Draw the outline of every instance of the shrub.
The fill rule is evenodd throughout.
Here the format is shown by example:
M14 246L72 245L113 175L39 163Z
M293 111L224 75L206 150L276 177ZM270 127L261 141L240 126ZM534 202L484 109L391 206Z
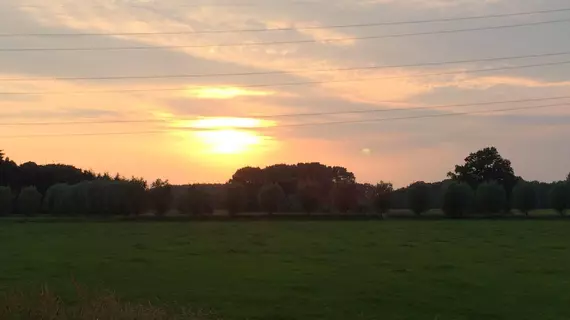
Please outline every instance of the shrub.
M356 208L358 204L357 186L355 183L347 182L341 182L335 184L332 190L332 197L333 203L337 210L342 213L347 213L347 212Z
M375 186L374 193L374 206L376 210L379 214L386 214L391 208L392 202L393 184L381 181Z
M471 206L473 201L473 191L469 185L462 183L451 183L444 194L443 203L442 209L447 216L452 217L461 217L465 215Z
M262 187L258 195L258 199L260 208L270 215L274 213L279 211L281 205L285 198L285 194L283 188L278 184L268 184Z
M430 186L424 182L416 182L409 187L408 193L408 197L410 208L416 215L420 215L425 212L429 210L431 203Z
M19 195L17 204L19 213L27 215L31 215L39 213L41 209L42 196L35 187L30 186L22 189Z
M477 209L485 213L497 213L505 209L507 201L506 193L504 187L495 182L489 182L480 184L476 192L476 199Z
M555 210L560 214L563 215L566 208L568 208L568 203L567 199L568 191L566 184L558 183L552 189L550 193L550 207Z
M320 206L320 189L318 184L314 182L310 181L306 181L299 184L298 188L298 192L299 200L304 211L308 214L310 214L318 210Z
M6 187L0 186L0 215L4 215L11 214L12 212L13 202L14 196L13 198L12 190L8 187Z
M189 186L185 193L180 200L180 208L179 208L182 213L190 213L194 215L209 214L213 214L213 208L209 194L197 186Z
M512 195L513 208L517 209L523 213L528 216L529 212L537 208L538 202L537 194L536 190L533 185L525 181L521 181L514 187Z
M247 197L247 193L245 187L240 183L229 183L226 188L227 193L226 198L226 206L229 214L233 216L240 213L244 211L248 201Z

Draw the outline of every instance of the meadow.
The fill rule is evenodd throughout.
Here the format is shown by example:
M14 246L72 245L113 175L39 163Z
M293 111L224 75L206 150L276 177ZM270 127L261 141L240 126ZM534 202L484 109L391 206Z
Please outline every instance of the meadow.
M434 220L342 221L156 222L26 222L0 219L0 292L33 291L44 285L68 299L74 299L74 281L94 290L113 290L120 298L137 303L148 301L174 309L188 307L214 313L216 318L268 320L291 319L439 319L570 319L570 279L567 268L570 264L570 220Z

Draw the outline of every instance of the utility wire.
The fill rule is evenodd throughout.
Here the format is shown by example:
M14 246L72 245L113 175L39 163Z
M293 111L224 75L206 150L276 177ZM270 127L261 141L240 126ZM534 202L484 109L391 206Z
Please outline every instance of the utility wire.
M87 76L71 77L35 78L0 78L0 82L55 81L104 80L150 79L173 79L196 78L225 77L248 76L294 74L300 73L323 72L350 71L398 68L420 67L437 66L454 64L501 61L504 60L512 60L532 58L552 57L557 56L569 55L570 51L562 52L538 54L488 58L460 60L437 62L432 62L408 64L392 65L366 66L349 67L329 69L301 69L285 71L269 71L253 72L231 73L186 74L147 75L137 76L95 76L91 77Z
M1 33L0 36L4 38L11 37L81 37L104 36L130 36L163 35L181 35L204 34L237 33L262 32L279 31L294 31L349 28L360 28L380 26L405 25L412 24L420 24L440 22L449 22L471 20L477 20L493 18L513 17L520 16L546 14L564 12L569 12L570 8L561 8L559 9L554 9L522 12L499 14L458 17L452 18L415 20L388 22L378 22L334 25L318 26L296 27L267 28L249 29L204 30L198 31L177 31L155 32L129 32L107 33Z
M478 114L498 113L501 112L529 110L563 106L566 107L570 106L569 104L554 104L548 105L527 107L507 108L501 109L485 110L469 112L437 114L418 116L390 118L383 118L359 120L326 122L319 122L283 125L279 125L271 127L255 128L253 130L264 130L278 128L305 127L310 126L335 125L346 124L369 123L375 122L394 121L414 119L460 116ZM77 133L55 134L12 135L0 136L0 139L17 138L25 138L56 137L83 136L100 136L123 135L156 134L170 132L165 130L151 130L149 131L113 132L99 133ZM204 131L204 129L196 128L172 128L173 130L186 131ZM239 129L242 130L252 130L252 128L248 128L246 129Z
M536 102L553 100L570 99L570 95L566 96L561 96L525 99L492 101L484 102L442 105L383 109L362 109L326 112L298 113L279 114L269 115L234 115L225 117L240 118L273 119L295 117L302 117L323 116L357 114L382 113L402 111L432 110L435 111L442 109L461 107L470 107L503 104ZM45 122L0 122L0 126L43 126L66 125L108 124L150 123L172 123L171 119L140 119L136 120L103 120L81 121ZM175 119L181 121L192 121L188 119Z
M477 73L497 71L512 70L538 67L562 65L570 64L570 60L566 61L524 65L493 68L464 70L433 73L425 73L401 76L379 77L373 77L339 80L317 81L291 82L268 84L257 84L234 86L230 87L238 89L255 88L282 87L320 84L337 83L342 83L359 82L371 80L381 80L437 76ZM97 94L120 93L133 93L156 92L162 92L185 91L193 89L193 87L178 87L174 88L157 88L135 89L117 89L81 91L57 91L15 92L0 92L0 96L3 95L13 96L18 95L48 95L71 94Z
M570 18L566 19L560 19L537 22L485 27L458 29L449 29L437 31L380 35L353 37L347 37L320 39L262 42L221 43L219 44L193 45L172 45L150 46L134 46L112 47L69 47L65 48L57 47L51 48L47 47L27 48L0 48L0 52L58 52L81 51L111 51L134 50L151 50L174 49L206 48L223 47L238 47L259 46L272 45L295 44L324 43L349 41L364 40L373 40L377 39L398 38L442 34L449 34L478 31L507 29L531 26L535 26L570 22Z

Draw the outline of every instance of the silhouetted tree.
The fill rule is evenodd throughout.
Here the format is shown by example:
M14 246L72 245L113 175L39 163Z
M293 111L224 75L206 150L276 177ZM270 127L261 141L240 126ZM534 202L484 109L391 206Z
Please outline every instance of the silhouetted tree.
M451 183L448 187L444 195L443 204L442 209L447 216L456 218L464 216L470 208L473 202L473 191L471 187L467 184L463 183Z
M476 199L477 209L482 212L489 213L497 213L504 210L506 201L507 201L506 194L504 187L495 182L486 182L479 185L476 192Z
M517 182L517 178L511 165L511 161L503 158L495 147L489 147L470 154L465 160L465 164L456 166L454 172L449 172L448 175L453 180L469 184L472 188L476 189L480 183L494 181L503 186L507 194L509 200L512 189Z
M285 192L279 184L273 183L272 184L268 184L262 187L258 196L258 199L260 208L270 215L274 213L279 211L279 207L285 198Z
M17 203L18 207L18 211L20 214L31 215L35 214L40 213L41 207L42 196L35 187L30 186L22 189L19 194Z
M333 204L338 211L342 213L346 213L354 209L358 204L357 184L350 182L339 182L334 185L332 195Z
M392 183L381 181L376 184L374 191L374 205L376 212L382 215L388 213L391 208L392 202L392 194L394 190Z
M320 203L320 188L318 184L312 181L304 181L299 183L298 190L299 201L301 202L301 205L306 213L309 214L313 213L319 209Z
M167 180L164 181L158 178L156 181L152 183L149 193L151 203L153 209L157 215L162 216L166 214L170 210L171 206L172 199L171 186Z
M199 187L200 186L192 185L187 188L185 193L182 198L181 209L182 213L190 213L194 215L211 214L213 213L213 207L211 203L211 199L210 195Z
M0 215L5 215L10 214L12 213L13 201L14 199L11 188L2 186L0 186ZM2 156L2 154L0 150L0 159Z
M247 201L246 197L247 195L245 187L240 183L229 183L226 187L227 191L226 204L228 212L231 216L237 215L242 212L246 209Z
M569 173L566 178L566 182L570 183L570 173Z
M567 185L564 183L557 183L552 189L550 193L550 204L551 208L557 211L561 215L563 215L565 210L568 208L568 203L567 199L568 193Z
M512 196L513 202L513 207L528 216L529 212L537 208L538 202L537 192L533 184L529 183L525 181L519 181L515 187L514 187Z
M408 192L410 208L416 215L420 215L430 209L431 201L430 196L430 186L424 182L420 181L410 185Z

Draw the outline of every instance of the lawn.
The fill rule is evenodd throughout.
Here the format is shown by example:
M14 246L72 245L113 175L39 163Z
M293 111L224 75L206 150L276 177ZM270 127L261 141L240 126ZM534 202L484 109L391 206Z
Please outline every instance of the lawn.
M72 278L90 288L113 289L119 296L134 302L150 300L173 306L185 306L214 310L222 319L306 319L349 320L358 319L570 319L570 221L494 221L490 220L444 221L276 222L115 222L109 223L87 222L21 223L0 220L0 291L29 290L45 284L62 295L71 297L73 290Z

